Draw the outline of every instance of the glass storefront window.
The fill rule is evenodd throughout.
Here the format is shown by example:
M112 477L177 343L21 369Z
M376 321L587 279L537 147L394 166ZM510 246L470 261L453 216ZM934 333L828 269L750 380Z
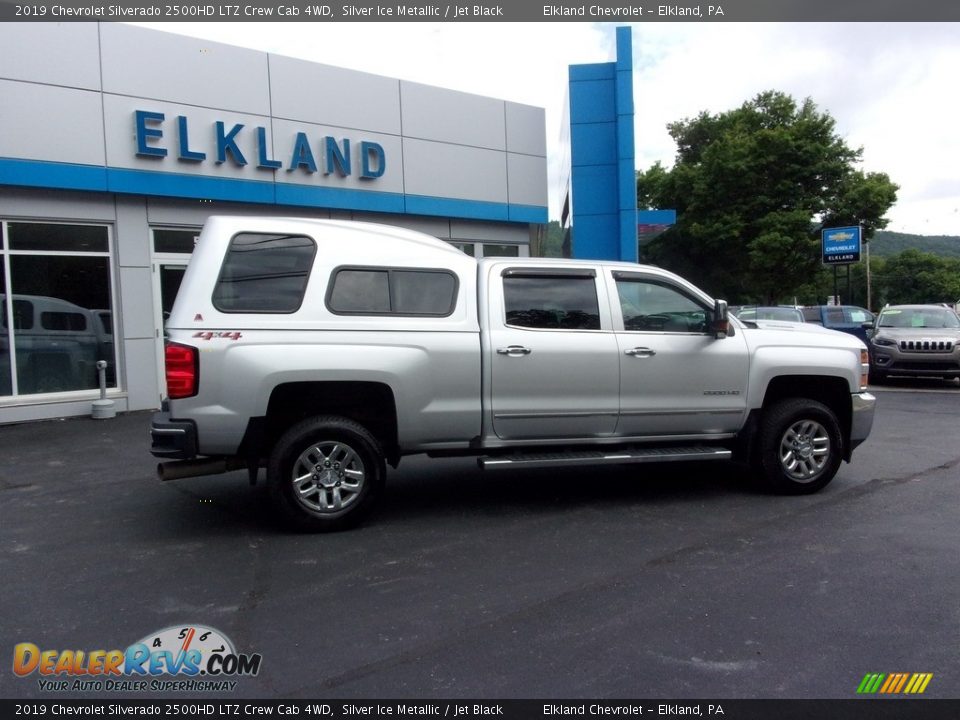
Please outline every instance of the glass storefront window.
M483 257L519 257L519 246L515 245L497 244L482 244L482 251Z
M3 331L0 346L0 395L28 395L96 389L99 385L96 365L99 360L107 362L107 387L116 387L116 357L113 333L110 249L108 228L104 226L14 222L2 223L7 244L2 251L2 297Z
M199 234L199 230L186 230L164 229L154 228L153 231L154 253L192 254Z
M9 223L10 250L83 252L93 252L108 253L109 249L106 228L93 226L81 226L39 223Z
M475 243L450 242L450 244L459 249L467 255L473 257L475 256Z

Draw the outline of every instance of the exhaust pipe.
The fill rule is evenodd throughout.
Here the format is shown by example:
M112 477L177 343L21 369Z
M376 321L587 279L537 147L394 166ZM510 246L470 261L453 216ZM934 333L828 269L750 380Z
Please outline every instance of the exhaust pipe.
M168 481L207 475L221 474L232 471L247 468L248 464L243 459L236 457L227 457L223 458L208 458L200 460L184 460L161 463L157 465L157 476L162 481Z

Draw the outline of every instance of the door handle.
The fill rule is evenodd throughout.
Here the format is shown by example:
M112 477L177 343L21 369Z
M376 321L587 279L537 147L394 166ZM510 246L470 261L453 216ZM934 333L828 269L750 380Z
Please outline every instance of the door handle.
M655 355L656 351L650 348L644 347L637 347L625 351L625 355L641 358L651 357Z
M531 354L532 350L522 346L516 345L512 345L504 348L497 348L496 352L500 355L504 355L512 357L518 357Z

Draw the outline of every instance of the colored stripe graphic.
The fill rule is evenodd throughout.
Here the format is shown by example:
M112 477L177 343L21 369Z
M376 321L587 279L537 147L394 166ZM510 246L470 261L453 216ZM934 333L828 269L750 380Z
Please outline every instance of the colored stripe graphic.
M856 691L859 694L923 694L933 677L933 673L893 673L889 674L877 673L867 673L862 680Z

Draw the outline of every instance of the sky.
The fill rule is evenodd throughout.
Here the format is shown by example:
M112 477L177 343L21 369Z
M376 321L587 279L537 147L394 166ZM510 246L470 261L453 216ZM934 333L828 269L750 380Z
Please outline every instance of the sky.
M635 121L637 170L644 170L657 161L670 168L677 150L665 127L672 121L734 109L764 90L780 90L800 100L808 97L836 120L837 133L852 147L863 147L863 171L886 172L900 187L897 204L888 212L889 230L927 235L960 235L960 99L956 78L960 76L960 23L634 23L633 32ZM569 65L613 60L615 24L567 22L537 23L239 23L139 23L143 26L308 60L545 108L551 219L557 219L560 134Z

